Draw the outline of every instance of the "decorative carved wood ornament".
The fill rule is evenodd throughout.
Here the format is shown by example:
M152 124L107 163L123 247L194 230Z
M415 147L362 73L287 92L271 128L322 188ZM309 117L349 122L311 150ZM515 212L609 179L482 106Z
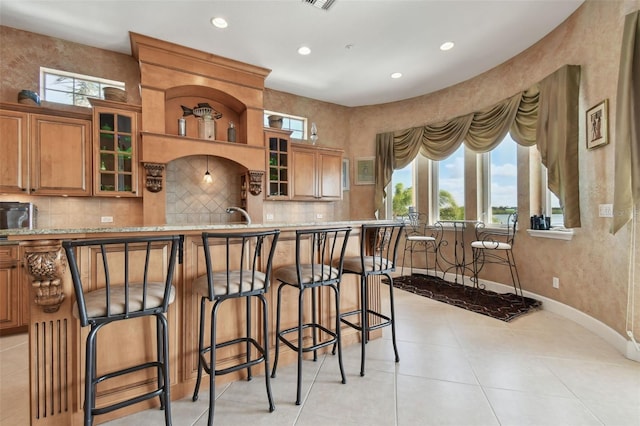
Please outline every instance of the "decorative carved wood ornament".
M144 163L144 167L146 171L146 188L151 192L160 192L162 189L163 173L165 168L165 164L151 163Z
M28 273L32 279L31 283L36 293L35 303L40 306L45 313L53 313L57 312L65 297L62 284L62 280L66 267L66 259L62 248L57 242L46 241L42 242L38 242L25 246L24 261Z
M249 173L250 178L249 187L249 191L252 195L256 196L261 194L262 190L263 182L264 171L250 170Z

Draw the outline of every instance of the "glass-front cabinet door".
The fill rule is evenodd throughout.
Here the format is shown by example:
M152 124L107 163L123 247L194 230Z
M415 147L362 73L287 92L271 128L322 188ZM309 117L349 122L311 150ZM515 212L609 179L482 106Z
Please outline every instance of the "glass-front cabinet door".
M265 140L267 156L267 189L266 198L273 198L288 199L290 194L289 168L290 170L289 158L290 154L289 139L290 131L275 131L271 130L265 132Z
M115 108L109 108L100 107L94 109L94 151L95 155L94 172L94 194L105 196L136 196L138 192L137 147L137 113L133 111L120 110Z

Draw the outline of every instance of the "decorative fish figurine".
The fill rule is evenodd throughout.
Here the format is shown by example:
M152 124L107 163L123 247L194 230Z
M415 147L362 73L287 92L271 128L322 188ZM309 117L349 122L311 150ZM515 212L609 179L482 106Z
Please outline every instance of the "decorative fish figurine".
M183 112L183 117L190 116L188 115L193 115L197 117L211 116L212 119L220 119L223 115L218 112L207 103L198 103L198 105L192 108L184 107L186 106L181 105Z

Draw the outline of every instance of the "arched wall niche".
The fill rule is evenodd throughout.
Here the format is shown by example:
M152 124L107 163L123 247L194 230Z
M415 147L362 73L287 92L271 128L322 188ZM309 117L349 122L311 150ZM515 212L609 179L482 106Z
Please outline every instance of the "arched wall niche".
M215 140L247 144L247 107L240 100L229 94L214 88L194 85L187 85L170 88L165 91L165 127L168 134L178 134L178 120L184 113L183 106L192 109L202 103L207 103L216 111L222 114L221 118L215 120ZM195 115L185 116L187 133L187 137L198 138L198 119ZM234 124L236 136L235 141L229 141L228 130L230 123Z

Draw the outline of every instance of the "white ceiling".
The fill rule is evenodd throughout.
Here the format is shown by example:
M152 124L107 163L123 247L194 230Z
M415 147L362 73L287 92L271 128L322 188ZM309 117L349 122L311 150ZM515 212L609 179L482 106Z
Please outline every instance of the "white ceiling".
M0 0L0 24L101 48L130 54L129 31L135 32L273 70L265 81L268 88L347 106L370 105L405 99L432 92L468 79L500 64L531 46L555 28L580 6L584 0L337 0L327 12L299 0L179 0L167 1L145 0ZM228 19L229 27L224 30L214 28L209 22L214 15ZM455 48L447 52L440 51L439 46L446 41L455 41ZM313 52L307 56L297 55L300 45L308 45ZM389 78L393 72L401 72L404 76L398 80Z

